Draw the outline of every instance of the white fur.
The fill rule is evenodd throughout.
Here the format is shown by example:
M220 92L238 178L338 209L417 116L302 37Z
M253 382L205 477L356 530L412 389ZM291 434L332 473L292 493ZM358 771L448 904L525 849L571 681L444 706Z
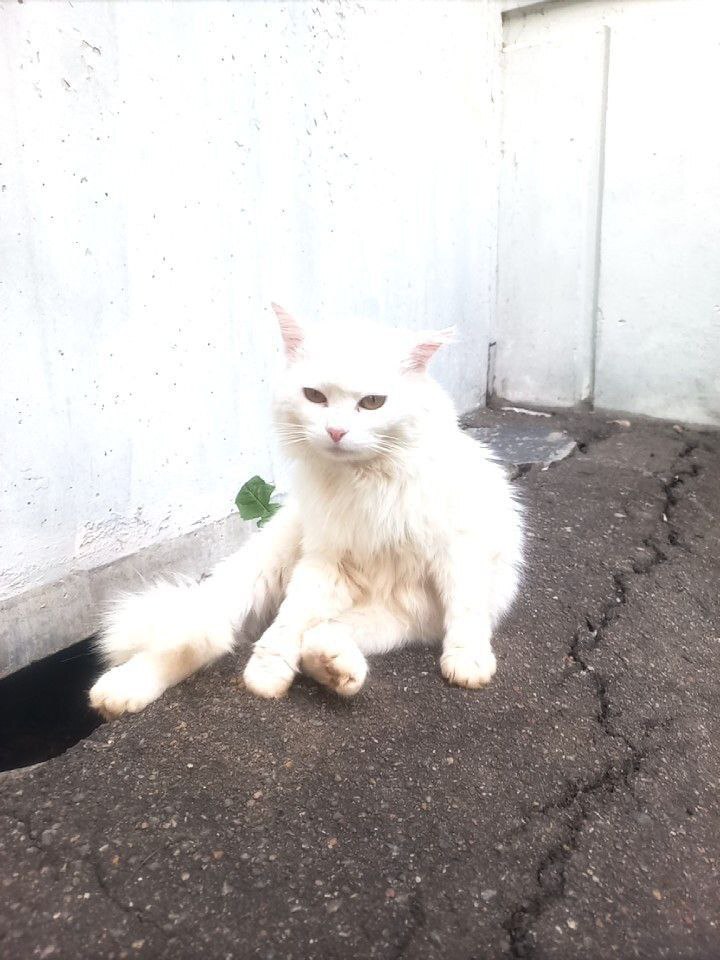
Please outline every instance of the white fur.
M243 677L248 688L260 697L283 697L300 669L344 696L358 692L367 674L366 654L382 653L411 641L444 639L440 667L448 681L471 689L488 684L496 669L490 633L516 594L522 555L522 519L504 471L481 445L459 430L451 400L426 372L427 364L448 333L421 335L363 325L341 332L300 327L284 310L277 308L288 361L275 409L279 439L295 464L293 496L269 524L201 583L160 583L140 594L121 597L106 622L99 644L112 668L91 689L90 702L109 718L141 709L171 685L230 650L234 635L253 618L270 624L255 645ZM368 394L388 397L380 408L368 411L357 404ZM328 403L313 403L304 396L303 387L322 392ZM339 443L332 440L327 428L347 431Z

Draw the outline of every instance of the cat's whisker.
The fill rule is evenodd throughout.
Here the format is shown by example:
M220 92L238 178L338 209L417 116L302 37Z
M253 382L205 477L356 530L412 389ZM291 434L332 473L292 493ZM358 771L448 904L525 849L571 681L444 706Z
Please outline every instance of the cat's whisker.
M303 437L287 438L281 438L281 443L288 446L291 445L297 445L302 444L307 442L307 437Z
M382 435L377 435L376 439L381 445L387 449L393 449L401 452L407 449L407 445L395 437Z
M296 424L279 424L275 424L276 431L280 439L299 438L308 439L308 434L306 430Z
M383 451L397 453L398 455L402 454L404 448L398 444L397 446L386 444L378 444L378 449Z
M397 467L402 466L402 458L400 455L401 451L378 444L371 446L371 451L383 457Z
M375 444L375 448L379 450L402 452L406 447L398 442L380 439L378 438Z

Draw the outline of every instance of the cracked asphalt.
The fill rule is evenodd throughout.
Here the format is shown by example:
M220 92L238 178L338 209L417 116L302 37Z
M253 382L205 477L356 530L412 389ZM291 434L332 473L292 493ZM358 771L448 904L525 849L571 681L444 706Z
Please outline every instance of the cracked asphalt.
M634 421L629 428L599 416L559 415L553 420L580 442L574 456L545 470L534 466L515 480L529 511L528 571L520 600L496 637L499 676L484 692L452 690L440 678L435 652L416 648L373 661L368 686L354 701L341 701L302 680L283 703L250 699L238 680L246 650L174 690L142 714L103 726L65 754L38 767L0 779L0 956L14 958L352 958L479 960L483 958L720 958L720 668L720 435ZM498 413L481 412L475 425L491 423Z

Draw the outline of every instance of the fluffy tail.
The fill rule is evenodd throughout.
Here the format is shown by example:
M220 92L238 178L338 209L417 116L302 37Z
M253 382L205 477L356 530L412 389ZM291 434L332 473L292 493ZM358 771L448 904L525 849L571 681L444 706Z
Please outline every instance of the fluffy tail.
M141 593L124 595L118 598L105 620L98 644L101 653L112 669L102 675L90 691L90 704L110 719L127 711L136 712L161 695L163 691L229 651L233 644L235 631L252 615L262 619L268 616L279 604L300 550L300 523L295 507L287 505L236 554L218 564L210 577L200 583L184 580L158 582Z

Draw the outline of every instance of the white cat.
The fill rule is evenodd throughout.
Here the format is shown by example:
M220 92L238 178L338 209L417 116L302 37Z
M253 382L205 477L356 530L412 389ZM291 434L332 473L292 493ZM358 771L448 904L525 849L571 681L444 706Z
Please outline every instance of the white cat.
M158 583L142 593L121 597L106 622L99 645L112 667L90 690L90 703L108 718L140 710L171 686L232 649L235 634L254 617L270 624L255 645L243 677L248 690L262 697L282 697L300 670L343 696L357 694L367 675L366 655L386 652L411 641L443 639L440 669L449 682L473 689L487 684L497 670L490 634L516 593L522 554L522 519L504 471L481 445L460 431L451 400L425 370L436 350L450 339L449 331L421 334L362 325L350 330L305 328L276 305L288 365L274 409L280 442L294 462L294 484L290 501L235 555L220 563L205 582Z

